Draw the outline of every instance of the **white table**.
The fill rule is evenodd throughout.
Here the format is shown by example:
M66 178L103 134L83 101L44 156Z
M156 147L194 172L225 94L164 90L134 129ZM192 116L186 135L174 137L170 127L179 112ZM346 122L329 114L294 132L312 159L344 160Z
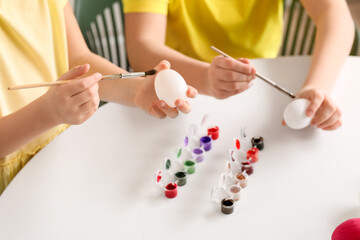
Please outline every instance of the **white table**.
M37 154L15 178L0 198L0 238L5 240L110 239L130 240L135 239L244 239L248 240L271 239L282 240L329 239L334 228L342 221L360 215L359 193L360 189L360 99L360 57L349 57L345 65L333 96L342 108L344 125L339 130L330 132L322 131L310 127L300 131L281 126L283 108L292 99L258 79L248 91L225 100L218 100L202 95L191 101L193 108L192 112L174 119L158 120L147 115L138 109L112 104L105 105L88 121L80 126L72 126ZM169 200L154 181L155 170L162 168L163 159L172 153L181 145L190 124L199 123L205 113L209 113L209 122L220 127L220 139L215 142L213 149L199 166L195 175L189 177L187 185L179 189L178 197ZM220 206L210 200L211 187L215 185L227 159L234 138L239 136L242 125L246 127L248 136L262 135L265 140L265 148L260 154L260 160L255 165L254 174L250 176L248 187L244 189L240 202L236 206L233 214L225 215L220 212ZM253 60L259 72L294 92L300 87L308 68L310 59L306 57L289 57L272 60Z

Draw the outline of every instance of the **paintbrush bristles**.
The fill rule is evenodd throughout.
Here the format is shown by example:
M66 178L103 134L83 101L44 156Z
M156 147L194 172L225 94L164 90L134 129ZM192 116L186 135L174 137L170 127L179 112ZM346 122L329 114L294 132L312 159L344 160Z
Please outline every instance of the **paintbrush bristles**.
M148 75L155 75L157 71L154 69L150 70L145 72L146 77Z

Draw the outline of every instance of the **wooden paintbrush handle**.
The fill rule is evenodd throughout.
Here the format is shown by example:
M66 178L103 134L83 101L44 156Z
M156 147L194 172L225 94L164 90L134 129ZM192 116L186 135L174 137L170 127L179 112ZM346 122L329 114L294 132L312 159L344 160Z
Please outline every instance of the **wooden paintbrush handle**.
M20 85L13 86L9 86L8 89L9 90L30 89L28 88L32 88L43 87L50 86L61 85L69 82L73 80L59 80L59 81L43 83L36 83Z

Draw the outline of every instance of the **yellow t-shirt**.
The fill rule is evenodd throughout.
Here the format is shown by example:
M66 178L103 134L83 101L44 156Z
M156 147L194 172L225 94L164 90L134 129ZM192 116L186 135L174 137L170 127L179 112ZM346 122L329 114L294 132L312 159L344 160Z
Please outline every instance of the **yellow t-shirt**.
M241 57L252 58L272 58L277 56L281 43L282 37L283 11L283 0L124 0L124 13L140 12L155 13L167 15L167 22L166 45L188 56L205 61L210 62L214 56L219 55L209 48L213 45L237 58Z
M11 85L24 84L32 82L48 82L55 81L61 75L68 70L68 63L66 33L63 10L68 0L0 0L0 82L1 86L0 91L0 117L8 115L20 109L45 93L48 88L37 88L25 90L10 91L6 88ZM0 159L0 194L5 188L20 169L43 147L68 126L60 125L52 129L17 151L12 153L5 157Z

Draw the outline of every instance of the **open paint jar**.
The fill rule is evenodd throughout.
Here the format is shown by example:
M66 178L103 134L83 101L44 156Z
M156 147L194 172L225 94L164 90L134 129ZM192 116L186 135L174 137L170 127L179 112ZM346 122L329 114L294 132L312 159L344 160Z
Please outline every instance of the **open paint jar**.
M225 214L229 214L233 213L234 209L234 201L231 199L226 198L222 200L221 205L221 211Z
M195 173L195 162L191 160L186 160L184 163L184 168L187 174L191 174Z
M177 194L178 187L176 183L169 183L165 188L165 196L169 198L174 198L178 195Z
M175 174L175 178L177 182L178 187L179 186L183 186L185 185L187 180L186 175L187 175L185 171L180 171L176 173Z

